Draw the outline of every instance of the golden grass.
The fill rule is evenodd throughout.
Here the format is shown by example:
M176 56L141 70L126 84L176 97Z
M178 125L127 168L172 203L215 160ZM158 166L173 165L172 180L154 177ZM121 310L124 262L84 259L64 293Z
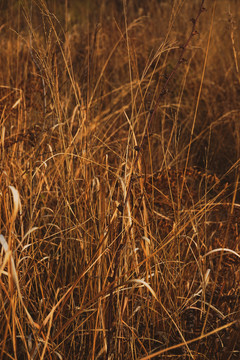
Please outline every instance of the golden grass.
M0 289L0 359L238 359L240 350L239 329L239 223L240 219L239 190L239 96L240 86L239 63L239 7L237 1L120 1L64 2L37 0L30 3L11 1L1 4L0 103L1 132L0 213L1 226ZM198 12L203 5L207 11Z

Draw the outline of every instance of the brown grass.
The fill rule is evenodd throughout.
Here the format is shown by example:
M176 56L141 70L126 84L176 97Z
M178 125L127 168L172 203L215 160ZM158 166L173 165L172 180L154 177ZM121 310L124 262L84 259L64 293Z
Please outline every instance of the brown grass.
M17 2L10 0L1 3L0 102L1 131L0 214L1 227L0 288L0 359L230 359L239 359L240 346L239 331L239 236L240 232L239 161L239 101L240 83L239 64L240 48L239 29L240 9L238 1L156 1L47 1L42 0ZM202 12L194 24L202 2L207 11Z

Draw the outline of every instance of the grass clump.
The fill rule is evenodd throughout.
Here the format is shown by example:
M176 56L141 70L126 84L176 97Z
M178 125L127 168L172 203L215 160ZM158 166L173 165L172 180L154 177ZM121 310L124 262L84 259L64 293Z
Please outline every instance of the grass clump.
M239 330L239 180L239 9L235 1L140 1L46 2L42 0L17 2L1 3L0 105L1 123L0 222L1 226L0 291L0 359L239 359Z

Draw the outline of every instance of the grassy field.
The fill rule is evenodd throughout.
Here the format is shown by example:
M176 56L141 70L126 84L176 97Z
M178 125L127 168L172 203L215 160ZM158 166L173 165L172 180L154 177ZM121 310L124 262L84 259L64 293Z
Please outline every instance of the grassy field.
M127 359L170 359L221 360L240 359L240 281L239 268L240 204L239 181L240 145L240 1L228 0L157 0L27 1L0 1L0 116L1 120L0 175L0 359Z

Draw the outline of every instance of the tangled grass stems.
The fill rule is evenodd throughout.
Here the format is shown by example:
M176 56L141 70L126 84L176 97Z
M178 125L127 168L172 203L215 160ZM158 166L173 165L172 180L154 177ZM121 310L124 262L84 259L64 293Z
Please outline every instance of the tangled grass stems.
M23 7L10 0L7 5L2 4L1 53L0 91L1 129L0 218L1 222L0 299L1 334L0 341L0 359L64 359L136 359L158 357L165 359L233 359L239 357L239 216L239 112L238 95L239 87L238 60L239 54L238 9L232 0L187 2L148 1L82 2L32 2L32 10L25 1ZM16 205L21 203L21 211L15 216Z

